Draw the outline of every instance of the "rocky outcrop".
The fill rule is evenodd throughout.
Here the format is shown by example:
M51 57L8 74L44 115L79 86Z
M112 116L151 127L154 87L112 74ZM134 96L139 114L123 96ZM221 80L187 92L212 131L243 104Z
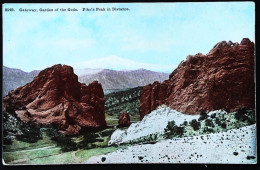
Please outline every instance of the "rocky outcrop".
M161 104L165 104L178 111L188 114L198 114L202 111L208 111L222 109L232 111L238 108L245 107L249 109L255 109L255 95L254 72L254 43L245 37L240 43L235 43L223 41L216 44L212 50L206 55L199 53L195 55L189 55L186 60L181 62L177 68L170 74L169 79L161 83L155 82L144 87L141 93L141 101L139 110L141 119Z
M82 84L78 82L78 76L73 73L73 68L69 66L58 64L60 65L55 65L42 71L29 83L10 92L4 99L4 111L12 114L16 114L22 121L27 122L44 125L53 124L62 132L69 135L77 134L78 133L86 128L101 127L107 126L106 125L104 110L104 102L105 102L103 90L101 84L95 81L88 85Z
M130 125L130 117L128 113L126 112L125 112L121 114L118 121L118 127L125 127Z
M165 129L170 121L174 120L176 125L179 126L185 121L190 121L194 119L198 120L199 116L200 115L189 115L183 114L164 105L161 106L144 117L142 121L139 121L130 125L128 129L120 130L115 131L112 135L110 140L108 144L111 145L115 145L131 143L144 143L150 141L159 140L163 139L163 135L165 134Z

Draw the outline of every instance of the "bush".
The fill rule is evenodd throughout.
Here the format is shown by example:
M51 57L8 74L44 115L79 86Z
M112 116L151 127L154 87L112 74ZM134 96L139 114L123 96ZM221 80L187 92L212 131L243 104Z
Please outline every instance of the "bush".
M173 129L175 129L173 131L173 135L178 137L182 137L184 132L184 127L180 126L180 127L175 125Z
M214 124L211 119L206 119L205 121L205 125L211 127L215 127Z
M171 138L175 136L175 137L179 137L183 136L184 131L184 127L183 126L179 126L175 125L175 121L174 120L169 122L168 123L168 124L164 130L165 130L166 139L167 138Z
M205 111L201 111L199 119L198 118L199 121L207 119L208 116L206 112Z
M221 127L225 129L226 128L226 124L227 123L223 122L221 123Z
M216 113L212 113L214 114L210 114L212 115L210 116L212 119L216 117Z
M193 128L195 131L199 129L200 127L200 122L199 122L195 119L193 119L190 123L190 124Z
M248 111L247 120L247 121L250 125L256 123L255 114L255 112L253 111L249 112Z
M239 108L235 114L235 117L236 119L241 121L245 121L247 118L246 119L247 115L246 108L240 108L240 110Z
M169 121L166 127L166 130L173 131L173 128L175 124L175 121L173 120L171 121Z
M240 110L239 108L235 114L235 118L240 121L249 123L250 124L254 124L256 120L255 119L255 112L252 110L246 110L246 108L240 108Z
M22 132L22 134L21 135L17 135L16 138L16 139L24 142L33 143L37 142L37 141L42 139L42 135L40 129L41 128L37 125L35 125L28 123L28 124L21 122L20 125L20 129Z
M66 152L69 151L75 150L77 149L77 145L76 143L72 141L71 137L68 136L59 132L58 129L57 129L53 126L49 126L45 131L47 136L51 138L51 140L55 141L56 143L57 141L57 146L60 146L62 151Z
M208 132L213 133L215 131L213 129L208 127L204 127L203 133L204 131L204 133Z
M219 118L217 117L215 120L216 123L219 127L221 124L221 122Z
M183 123L184 126L187 126L188 124L187 120L186 122L185 120Z

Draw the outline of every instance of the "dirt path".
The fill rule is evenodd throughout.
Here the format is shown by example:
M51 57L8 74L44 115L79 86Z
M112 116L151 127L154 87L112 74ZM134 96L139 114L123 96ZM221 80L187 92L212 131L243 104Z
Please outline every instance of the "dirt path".
M76 150L78 151L73 151L72 154L72 156L76 163L81 163L81 159L79 159L76 155L77 152L81 150Z

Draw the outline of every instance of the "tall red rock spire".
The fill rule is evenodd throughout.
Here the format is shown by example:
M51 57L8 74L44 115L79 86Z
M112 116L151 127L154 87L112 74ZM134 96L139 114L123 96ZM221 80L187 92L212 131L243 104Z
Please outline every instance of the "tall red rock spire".
M254 70L254 43L247 38L245 38L239 43L235 43L223 41L216 44L212 50L206 55L199 53L195 55L189 55L185 61L181 62L177 68L170 74L169 79L161 83L155 82L144 87L141 93L140 114L140 119L160 105L165 104L178 111L188 114L198 114L203 110L207 111L220 109L224 109L232 111L238 108L243 107L254 109L255 107L255 93Z
M4 99L4 111L14 114L17 114L18 117L25 122L28 122L45 125L52 124L56 125L59 130L66 134L71 135L79 133L82 128L95 127L102 127L106 126L104 107L105 100L102 86L96 81L88 85L82 84L78 82L78 76L74 74L72 66L63 65L55 65L42 71L35 77L33 81L9 93Z

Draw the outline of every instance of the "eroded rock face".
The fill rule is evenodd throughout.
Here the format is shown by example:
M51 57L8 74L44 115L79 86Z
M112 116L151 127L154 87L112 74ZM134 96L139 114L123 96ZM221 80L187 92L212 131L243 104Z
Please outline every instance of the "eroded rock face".
M141 94L140 115L140 119L160 105L165 104L178 111L188 114L199 114L202 110L207 111L222 109L232 111L236 110L238 108L245 107L249 109L255 109L255 100L254 65L254 43L245 37L240 44L236 43L223 41L216 44L212 50L206 55L199 53L195 55L189 55L186 60L181 62L177 68L170 74L169 79L163 82L164 83L155 82L144 87Z
M104 102L105 102L103 90L101 84L95 81L88 85L82 84L78 82L78 77L73 72L73 68L69 66L58 64L60 65L55 65L42 71L36 76L32 82L27 84L12 91L4 98L4 111L17 115L22 121L45 125L50 124L54 124L62 132L69 135L77 134L81 129L92 127L102 127L106 126L104 110Z
M125 112L121 114L118 121L118 127L123 127L131 125L130 124L130 117L128 113L126 112Z

